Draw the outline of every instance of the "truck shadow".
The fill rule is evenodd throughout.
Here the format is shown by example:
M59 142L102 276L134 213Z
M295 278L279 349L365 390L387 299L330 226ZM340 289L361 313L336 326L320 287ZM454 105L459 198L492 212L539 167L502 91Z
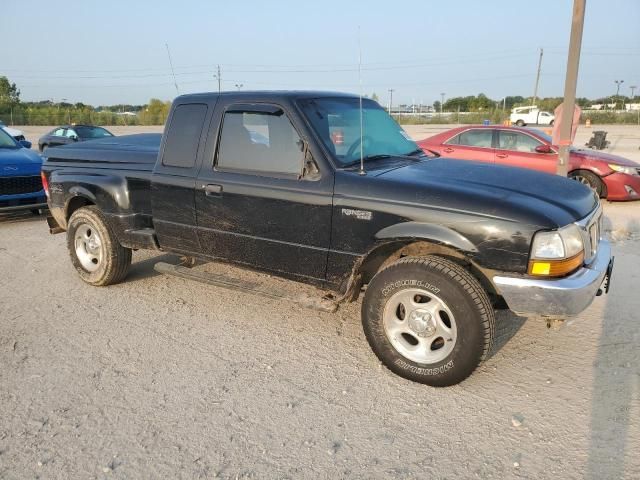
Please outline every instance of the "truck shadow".
M132 262L130 270L126 278L127 283L148 279L162 274L154 270L154 265L159 262L164 262L172 264L177 264L181 262L180 256L168 253L165 253L141 260Z
M517 333L528 319L527 317L520 316L508 310L497 310L496 313L495 334L492 348L487 357L487 359L491 358L497 354Z
M38 222L43 222L46 229L48 230L48 227L46 223L46 214L42 213L38 215L34 214L28 210L26 211L11 213L0 213L0 224L15 223Z
M593 389L591 405L589 451L586 479L608 479L625 478L625 453L628 459L635 458L632 452L637 446L631 445L628 452L626 447L629 440L629 426L632 421L637 425L638 418L631 415L640 403L640 334L638 330L637 313L640 309L640 302L637 296L630 295L630 290L622 286L616 288L617 281L622 282L637 278L637 262L630 261L628 257L626 262L616 262L613 277L612 288L607 298L598 345L597 355L593 365ZM632 249L637 247L637 243L627 251L626 257L635 256ZM627 475L632 472L627 468Z

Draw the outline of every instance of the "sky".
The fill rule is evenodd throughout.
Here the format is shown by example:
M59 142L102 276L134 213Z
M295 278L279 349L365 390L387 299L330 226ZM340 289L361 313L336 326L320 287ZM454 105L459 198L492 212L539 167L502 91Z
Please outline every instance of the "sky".
M389 89L394 89L393 103L431 103L438 99L483 93L496 100L508 95L532 96L540 47L544 49L539 96L562 96L573 0L458 0L334 1L250 0L240 1L190 0L174 1L128 0L86 1L67 4L45 0L22 0L11 3L14 14L0 13L0 73L19 86L22 100L53 100L103 105L123 103L144 104L151 98L171 100L179 93L217 91L216 68L221 67L222 89L312 89L377 94L382 104L388 103ZM640 0L587 0L577 96L595 98L616 94L615 80L624 80L620 92L630 96L630 85L640 85ZM359 42L362 61L361 84L358 75ZM171 71L166 44L168 44L175 73L175 83Z

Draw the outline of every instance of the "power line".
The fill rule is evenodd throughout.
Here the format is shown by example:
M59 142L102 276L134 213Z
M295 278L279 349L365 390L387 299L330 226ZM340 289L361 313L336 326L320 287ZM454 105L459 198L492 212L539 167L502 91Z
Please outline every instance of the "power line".
M179 90L174 70L173 71L173 66L170 52L169 48L168 43L165 43L169 60L170 65L172 74L173 76L176 93L179 94Z

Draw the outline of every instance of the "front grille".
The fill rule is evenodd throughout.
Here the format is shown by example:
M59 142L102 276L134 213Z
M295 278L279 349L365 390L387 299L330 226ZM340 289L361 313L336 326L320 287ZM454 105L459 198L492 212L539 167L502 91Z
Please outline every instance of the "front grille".
M37 192L43 189L40 176L29 176L25 177L0 177L0 195L11 195L31 193Z
M599 205L596 211L578 222L576 222L583 232L583 238L585 249L585 260L588 265L595 258L601 238L603 217L602 207Z

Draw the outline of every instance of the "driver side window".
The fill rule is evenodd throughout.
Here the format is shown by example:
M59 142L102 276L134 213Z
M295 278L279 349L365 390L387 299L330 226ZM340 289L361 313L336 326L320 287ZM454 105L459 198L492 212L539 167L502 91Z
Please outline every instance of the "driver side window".
M301 176L303 169L303 142L287 116L282 109L277 109L273 112L229 109L224 115L218 150L216 166L219 170L244 171L257 173Z
M502 130L499 134L499 149L530 153L535 153L535 148L543 143L528 135L517 132L513 132Z

